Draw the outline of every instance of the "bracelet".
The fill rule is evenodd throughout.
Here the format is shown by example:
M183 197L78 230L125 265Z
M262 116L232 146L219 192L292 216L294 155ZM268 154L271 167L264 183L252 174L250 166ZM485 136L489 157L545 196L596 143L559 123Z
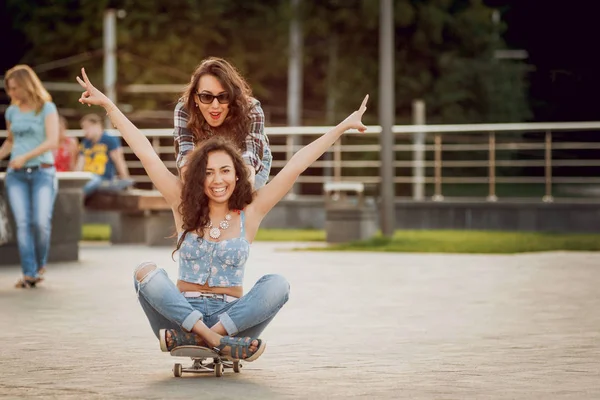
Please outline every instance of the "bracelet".
M108 117L109 115L109 114L117 109L117 107L113 105L113 107L109 108L111 109L107 111L106 114Z
M110 120L110 121L115 129L117 128L117 127L113 120L112 121L112 116L109 114L112 112L119 109L114 105L106 112L106 117L107 115Z

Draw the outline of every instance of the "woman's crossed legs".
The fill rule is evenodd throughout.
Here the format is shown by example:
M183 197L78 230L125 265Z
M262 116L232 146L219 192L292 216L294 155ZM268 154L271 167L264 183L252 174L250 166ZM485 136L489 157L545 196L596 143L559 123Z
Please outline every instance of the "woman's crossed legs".
M218 347L223 355L229 356L233 350L237 355L241 352L244 359L264 349L264 343L258 337L289 298L289 284L281 275L264 275L248 293L239 299L229 303L214 299L186 299L168 277L165 271L159 268L153 263L144 263L136 268L134 275L134 283L140 303L147 316L153 331L160 340L163 351L168 351L177 345L197 345L209 347ZM206 304L211 301L211 310L201 307L202 302ZM243 351L232 349L232 347L243 347ZM228 336L236 336L244 340L228 338Z

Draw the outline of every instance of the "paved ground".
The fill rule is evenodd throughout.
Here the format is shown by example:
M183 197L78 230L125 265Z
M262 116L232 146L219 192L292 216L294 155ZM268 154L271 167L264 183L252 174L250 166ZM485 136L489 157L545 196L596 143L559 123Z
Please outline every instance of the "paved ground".
M448 399L600 399L600 253L551 253L508 256L422 255L359 253L301 253L282 250L285 245L255 244L247 272L247 288L263 274L274 272L286 275L292 287L290 300L265 333L269 348L255 363L246 364L240 375L171 377L172 364L179 360L161 352L132 290L132 270L140 260L157 260L173 277L176 267L167 249L124 246L84 245L80 262L53 265L42 288L26 291L11 288L19 273L18 267L0 268L0 398L60 398L205 399L222 398L264 399L291 398L308 399L377 398Z

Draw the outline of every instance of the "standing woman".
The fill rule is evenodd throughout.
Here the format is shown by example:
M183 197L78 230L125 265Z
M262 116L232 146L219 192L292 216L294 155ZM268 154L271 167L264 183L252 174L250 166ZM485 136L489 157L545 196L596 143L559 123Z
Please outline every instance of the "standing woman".
M5 73L5 87L12 102L5 113L8 136L0 148L0 159L4 159L10 152L11 156L6 174L5 183L8 200L16 223L18 245L23 276L16 284L17 289L31 287L41 280L41 276L45 270L50 243L52 214L58 185L52 152L58 145L59 120L56 107L50 96L33 70L28 65L17 65Z
M272 157L268 139L264 131L264 113L258 100L253 97L249 85L234 67L224 59L212 57L202 61L193 74L190 83L174 109L174 142L178 168L182 177L185 173L187 156L197 145L214 136L223 136L234 142L243 159L249 174L249 179L255 191L265 185L269 177L272 161Z

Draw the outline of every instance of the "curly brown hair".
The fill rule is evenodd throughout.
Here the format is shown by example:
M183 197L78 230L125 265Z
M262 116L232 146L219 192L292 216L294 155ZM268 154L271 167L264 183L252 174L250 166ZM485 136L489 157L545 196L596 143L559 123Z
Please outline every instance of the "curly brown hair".
M181 201L178 210L182 217L183 225L183 234L179 239L174 253L179 250L188 232L197 232L198 236L202 238L204 234L204 228L210 222L208 200L204 188L208 158L210 154L219 151L227 153L233 161L233 166L238 179L234 190L228 201L229 210L242 210L253 201L253 190L249 178L248 171L234 144L228 138L214 137L205 141L191 153L188 159L188 169L181 193Z
M249 114L252 104L252 92L250 87L235 67L222 58L211 57L202 61L193 74L190 82L182 96L185 110L188 114L189 118L187 126L194 135L194 143L199 143L209 138L213 133L230 138L241 150L245 150L245 140L250 128L250 119ZM204 118L197 106L195 100L197 88L200 78L205 75L214 76L221 84L229 95L229 111L223 124L218 127L211 127Z

